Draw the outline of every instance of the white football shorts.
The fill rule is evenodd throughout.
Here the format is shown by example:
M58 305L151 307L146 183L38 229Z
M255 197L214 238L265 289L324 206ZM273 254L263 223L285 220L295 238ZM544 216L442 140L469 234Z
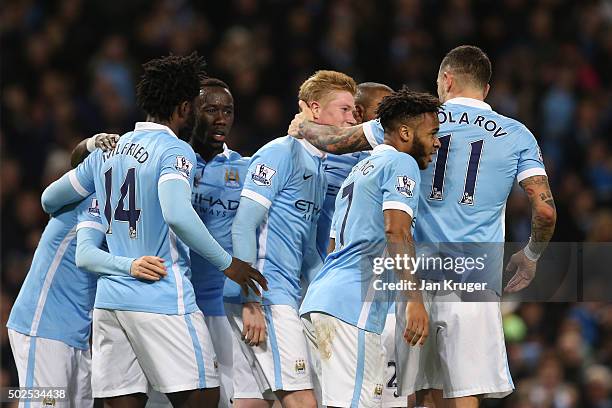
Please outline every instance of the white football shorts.
M149 383L154 390L163 393L170 393L198 389L219 387L218 371L211 338L201 311L183 315L169 315L153 313L99 309L94 309L93 322L93 359L92 382L93 394L95 398L113 397L135 393L147 393Z
M429 336L424 345L412 347L407 344L403 338L403 332L405 328L405 304L396 303L396 349L398 376L398 391L406 395L425 389L442 389L444 398L454 398L481 395L485 398L502 398L512 392L514 387L508 367L499 302L461 302L455 293L431 291L425 291L423 295L424 304L429 315Z

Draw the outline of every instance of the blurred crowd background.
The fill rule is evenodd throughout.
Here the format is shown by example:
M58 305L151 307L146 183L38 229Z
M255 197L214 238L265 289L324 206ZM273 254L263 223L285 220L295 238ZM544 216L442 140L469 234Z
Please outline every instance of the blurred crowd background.
M230 84L236 103L236 119L230 146L248 156L267 141L283 135L297 107L296 94L300 83L317 69L336 69L352 75L358 82L377 81L398 89L402 84L435 93L436 71L443 55L454 46L467 43L481 46L492 59L494 72L488 101L496 111L520 120L530 128L541 145L558 208L558 222L554 242L611 242L612 238L612 1L581 0L396 0L382 1L360 0L228 0L224 1L146 0L5 0L0 4L1 84L0 173L1 233L1 358L0 387L18 384L4 325L47 219L39 204L41 190L69 168L69 152L81 140L100 131L124 133L144 116L135 106L134 90L143 61L169 53L184 54L197 50L208 58L209 74ZM504 304L510 368L519 391L503 401L488 401L486 407L541 408L612 408L612 305L588 303ZM507 239L526 242L530 230L529 205L523 192L513 191L507 206Z

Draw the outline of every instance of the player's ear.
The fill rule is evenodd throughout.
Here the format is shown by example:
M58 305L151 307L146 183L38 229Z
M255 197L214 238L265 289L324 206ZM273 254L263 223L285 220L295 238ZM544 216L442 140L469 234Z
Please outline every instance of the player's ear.
M313 119L316 120L320 117L322 107L320 103L317 101L313 101L309 103L309 106L313 114Z
M355 109L353 112L353 116L356 122L358 123L362 123L364 118L365 109L363 105L359 104L355 104Z
M490 84L486 84L485 88L484 89L483 95L483 99L487 99L486 98L489 92L490 88Z
M184 119L188 117L190 113L193 108L192 103L188 101L184 101L178 105L175 111L175 112L178 116L180 119Z
M446 93L448 93L452 87L454 78L453 77L449 72L445 71L444 71L443 75L443 79L444 89Z
M414 137L414 130L409 126L405 124L403 124L399 126L398 131L399 136L402 142L407 144L411 143Z

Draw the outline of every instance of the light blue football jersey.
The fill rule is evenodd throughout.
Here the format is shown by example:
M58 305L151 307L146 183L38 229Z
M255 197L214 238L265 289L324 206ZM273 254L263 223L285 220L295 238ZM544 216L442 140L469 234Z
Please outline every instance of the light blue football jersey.
M317 249L322 261L326 256L330 238L329 237L335 206L335 201L340 187L354 166L363 159L369 156L370 152L359 152L340 155L327 154L324 163L324 169L327 182L327 190L323 207L319 219L317 227Z
M196 153L197 163L192 200L193 206L215 240L228 252L232 254L232 240L231 229L233 220L239 205L240 195L248 168L250 158L243 158L240 154L225 147L223 152L214 157L209 163L205 162L200 155ZM223 304L223 291L225 279L225 274L195 252L191 251L192 282L195 290L197 304L204 314L208 316L225 316Z
M487 103L469 98L455 98L446 102L439 111L440 129L438 136L441 143L440 149L427 169L421 172L421 194L419 208L419 223L414 231L417 242L436 243L481 243L458 248L451 248L450 252L460 253L464 251L474 256L487 254L487 273L470 276L465 275L461 279L488 283L488 288L495 290L499 295L501 291L502 246L496 243L504 243L504 228L505 204L515 180L519 181L535 175L546 175L540 149L532 133L520 122L496 113ZM382 143L384 132L378 120L364 123L364 132L371 144ZM441 279L442 275L437 271L423 271L420 276L429 279Z
M290 305L297 309L301 293L300 280L304 255L315 242L317 222L325 199L326 181L322 161L324 154L305 141L286 136L274 140L261 148L252 158L241 195L256 201L269 209L266 218L257 230L257 258L255 266L267 279L269 290L263 294L263 305L279 304ZM224 297L227 302L236 303L240 301L240 287L230 280L226 280Z
M413 217L413 226L416 222L419 199L420 172L416 161L407 154L399 152L391 146L382 144L374 148L370 158L363 160L355 166L342 185L336 200L336 209L332 223L332 233L335 237L336 249L326 257L323 267L311 283L300 308L300 314L312 312L321 312L331 315L359 328L381 334L383 330L391 299L391 294L382 290L375 290L374 281L380 276L374 274L374 258L383 256L386 244L383 210L396 209L405 211Z
M77 268L75 263L76 245L76 230L87 227L103 230L97 201L94 196L89 196L82 201L65 207L52 217L44 230L34 255L30 269L10 313L7 327L20 333L34 337L39 337L61 341L69 346L81 349L89 349L89 342L92 313L96 291L97 276Z
M99 278L95 307L100 308L180 315L197 311L194 291L190 278L190 266L189 249L169 228L163 217L158 196L158 184L173 179L182 180L192 189L194 174L195 153L190 145L180 139L166 126L149 122L138 122L134 130L123 135L113 150L105 153L99 150L94 151L69 177L76 191L90 192L95 190L100 203L103 224L107 229L106 238L110 254L135 258L148 255L164 258L169 275L158 281L152 282L139 280L129 276L103 276Z

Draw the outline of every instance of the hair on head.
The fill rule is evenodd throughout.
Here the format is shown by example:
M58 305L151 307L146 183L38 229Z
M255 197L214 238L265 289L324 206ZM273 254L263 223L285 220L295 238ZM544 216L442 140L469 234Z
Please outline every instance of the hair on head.
M206 79L205 64L205 59L195 52L187 56L179 56L171 55L149 61L143 65L144 72L136 88L137 103L147 114L159 120L169 120L176 107L186 101L191 101L198 96L202 82Z
M383 98L378 107L376 112L384 129L394 129L400 123L415 118L424 113L437 113L440 106L440 102L438 98L428 93L417 92L409 90L405 85L401 90L395 92Z

